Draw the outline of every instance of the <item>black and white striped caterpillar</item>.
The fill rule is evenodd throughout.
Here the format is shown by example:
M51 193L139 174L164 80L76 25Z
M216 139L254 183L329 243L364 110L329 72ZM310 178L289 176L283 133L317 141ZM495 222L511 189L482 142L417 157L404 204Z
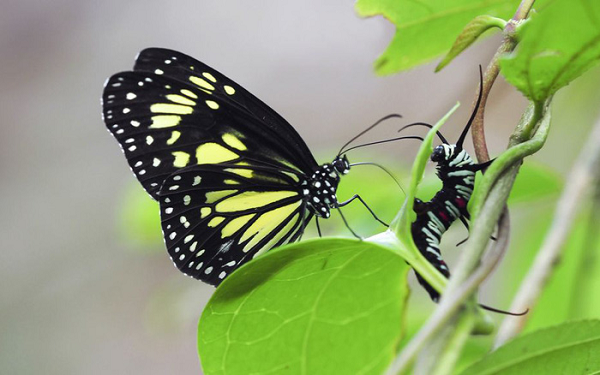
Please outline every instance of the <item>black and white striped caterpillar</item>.
M435 147L430 158L432 162L436 163L436 174L442 182L442 187L431 200L424 202L417 198L414 202L413 209L417 216L411 227L411 232L415 245L425 258L441 273L446 277L450 276L449 268L442 258L440 250L440 242L443 235L458 218L468 230L468 221L470 217L467 206L474 188L476 172L484 170L491 164L493 160L477 164L463 148L463 143L475 117L481 103L483 84L483 77L480 65L480 82L478 98L472 113L456 144L450 144L441 133L436 132L443 144ZM434 302L438 302L440 295L419 273L415 271L418 281L426 290ZM518 316L526 314L529 310L519 313L514 313L479 304L481 308L491 311L504 314ZM421 123L414 123L403 127L400 131L410 127L419 125L432 128L431 124Z
M439 271L446 277L451 276L448 267L442 258L439 245L442 236L455 220L459 219L468 229L469 214L467 210L467 205L473 191L476 172L486 168L492 161L476 164L471 157L463 148L463 143L480 106L482 93L482 76L480 68L480 84L479 95L473 112L456 144L450 144L438 131L437 135L443 143L435 148L430 158L436 165L436 173L443 185L431 200L426 202L415 199L413 209L417 216L411 227L412 236L416 246L425 258ZM416 272L419 283L426 289L433 301L437 302L440 294ZM423 123L409 124L400 130L417 125L431 127L431 125Z

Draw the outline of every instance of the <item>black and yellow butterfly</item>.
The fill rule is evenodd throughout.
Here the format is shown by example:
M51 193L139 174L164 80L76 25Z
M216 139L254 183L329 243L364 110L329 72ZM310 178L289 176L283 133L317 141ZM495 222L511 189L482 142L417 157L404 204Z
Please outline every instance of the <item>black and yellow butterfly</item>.
M114 74L106 83L102 99L104 122L121 146L132 170L149 195L159 201L163 233L168 252L177 267L186 274L214 285L218 284L230 273L248 260L273 248L298 239L313 216L329 218L331 208L340 208L359 196L344 202L337 202L336 191L340 176L349 172L350 165L342 150L333 161L319 166L304 141L289 123L268 106L233 81L206 65L184 54L167 49L151 48L142 51L137 57L133 71Z

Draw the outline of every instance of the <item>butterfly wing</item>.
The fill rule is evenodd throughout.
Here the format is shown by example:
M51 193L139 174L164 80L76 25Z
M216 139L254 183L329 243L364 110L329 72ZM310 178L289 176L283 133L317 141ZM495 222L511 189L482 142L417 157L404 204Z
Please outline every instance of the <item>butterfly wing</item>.
M227 275L252 258L274 247L296 240L312 217L308 211L296 179L270 166L252 166L224 163L216 164L196 165L181 169L167 178L160 192L160 204L163 233L168 251L176 266L185 274L217 286Z
M214 164L228 162L242 162L253 165L266 165L296 174L310 174L318 165L305 143L291 125L268 106L228 78L202 63L179 52L164 49L152 48L142 51L137 57L134 71L119 73L111 77L106 83L103 95L103 117L108 128L120 144L132 170L145 189L154 199L158 199L158 193L166 178L180 169L194 165Z

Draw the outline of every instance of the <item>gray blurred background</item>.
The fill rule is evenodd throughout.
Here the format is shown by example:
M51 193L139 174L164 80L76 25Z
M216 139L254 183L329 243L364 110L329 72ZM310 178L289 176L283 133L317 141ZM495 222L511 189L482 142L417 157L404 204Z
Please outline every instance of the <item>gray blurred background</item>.
M487 64L500 40L497 35L475 46L437 75L432 64L391 77L376 77L371 64L394 34L394 27L382 18L360 19L355 15L352 1L253 2L243 1L121 1L83 2L70 0L40 1L5 1L0 16L0 225L0 374L65 374L200 373L196 349L196 326L199 315L214 289L178 274L159 243L150 252L124 237L119 210L129 188L138 189L117 144L105 129L100 116L100 97L105 79L111 74L132 68L135 55L143 48L154 46L179 50L203 61L237 81L276 110L296 127L321 162L328 161L346 140L381 117L392 112L403 113L405 120L383 125L364 140L391 137L402 124L415 121L434 122L458 100L464 105L443 130L449 139L455 139L468 115L478 79L477 64ZM594 114L584 104L599 97L578 98L563 92L556 105L570 111L558 117L548 147L535 158L566 172ZM486 116L491 154L500 152L526 104L525 99L500 79L492 94ZM355 153L354 157L410 165L418 145L404 143ZM581 133L570 130L575 115L583 116ZM597 87L597 73L591 81L576 83L582 87Z

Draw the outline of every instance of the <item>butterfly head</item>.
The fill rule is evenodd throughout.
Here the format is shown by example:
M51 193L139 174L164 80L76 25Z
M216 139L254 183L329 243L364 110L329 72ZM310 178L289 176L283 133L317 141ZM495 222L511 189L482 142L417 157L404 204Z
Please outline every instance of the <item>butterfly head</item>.
M350 169L350 165L347 158L345 154L337 157L333 160L332 165L334 169L338 174L343 175L347 174L348 173Z

